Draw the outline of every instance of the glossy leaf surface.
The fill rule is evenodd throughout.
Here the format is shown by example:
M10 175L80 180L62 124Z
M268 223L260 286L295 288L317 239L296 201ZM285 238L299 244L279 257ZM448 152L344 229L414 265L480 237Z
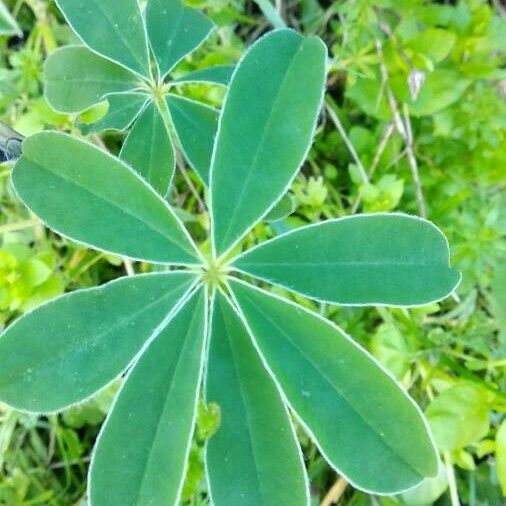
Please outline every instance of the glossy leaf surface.
M224 85L225 86L229 84L232 75L235 67L231 65L216 65L187 73L182 77L174 81L178 83L207 83Z
M37 412L52 412L85 399L110 382L124 370L145 342L171 310L189 287L194 277L185 273L169 274L165 273L122 278L100 287L73 292L56 299L23 316L8 328L0 338L0 352L3 358L0 373L0 399L15 408Z
M60 112L71 113L81 112L99 102L109 93L122 92L133 89L138 85L137 78L125 69L116 64L98 56L85 47L79 46L67 46L57 50L50 55L46 61L44 69L45 73L45 96L52 108Z
M188 162L206 184L209 182L209 170L214 140L216 133L218 118L218 112L213 108L198 102L173 95L167 96L167 103L172 121L183 153Z
M152 101L144 109L135 122L124 143L119 157L134 169L162 196L166 195L174 172L175 158L171 140L163 118L157 106Z
M86 134L93 132L101 132L107 130L114 130L123 131L130 126L146 103L148 99L146 95L138 93L115 93L107 96L108 106L109 107L105 115L93 124L84 124L80 126L82 132Z
M277 30L266 35L253 45L239 63L233 76L221 115L211 170L211 192L215 247L219 254L224 252L266 213L282 195L298 170L309 149L322 99L325 78L326 48L317 37L305 38L290 30Z
M206 383L206 400L220 405L221 422L217 431L207 443L206 460L213 504L220 506L232 504L239 506L276 506L280 505L303 506L308 503L308 492L305 480L305 472L290 420L275 385L263 365L241 320L224 296L218 293L214 302Z
M239 269L252 275L320 300L342 304L378 304L407 305L424 304L443 298L453 291L460 279L460 274L449 266L449 250L447 241L442 232L429 222L409 215L372 214L328 221L300 228L264 243L242 255L234 264Z
M100 435L92 461L90 476L90 495L92 506L157 505L172 505L178 503L194 422L202 365L205 331L205 300L203 290L199 290L183 307L145 350L127 377Z
M168 205L129 167L98 148L64 134L52 132L44 132L27 139L23 146L23 155L14 168L12 178L18 197L52 229L79 242L93 247L147 261L167 263L194 263L198 256L190 239Z
M146 11L146 20L150 43L162 76L166 75L182 58L191 52L205 40L214 26L210 20L198 11L184 6L180 0L149 0Z
M95 52L139 74L146 76L150 75L147 39L138 0L56 0L57 4L71 27L86 45Z
M232 289L259 348L289 402L317 443L326 459L355 486L364 490L379 493L392 493L401 491L420 483L425 477L434 476L438 469L437 456L422 414L391 377L386 374L371 357L334 325L301 307L243 283L233 282Z

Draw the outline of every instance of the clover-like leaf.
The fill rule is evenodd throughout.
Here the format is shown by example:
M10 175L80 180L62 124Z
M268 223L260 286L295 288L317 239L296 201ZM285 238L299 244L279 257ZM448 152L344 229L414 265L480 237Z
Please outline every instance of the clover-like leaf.
M131 504L142 505L177 505L181 491L196 413L198 392L202 372L206 325L206 312L204 290L200 289L193 295L167 324L160 330L128 374L99 436L90 469L90 499L92 505L123 506Z
M29 208L54 230L84 244L137 259L163 263L192 264L198 261L199 256L192 241L172 210L161 197L132 170L122 162L98 148L64 134L45 131L26 140L23 147L23 155L14 168L12 178L17 194Z
M437 454L426 423L419 409L392 378L363 350L338 328L318 315L264 291L242 282L233 281L231 287L255 342L291 406L328 461L355 486L363 490L389 494L405 490L419 483L426 477L435 476L438 470Z
M310 146L323 96L326 56L326 49L318 37L305 38L290 30L277 30L263 37L251 47L234 72L221 114L210 173L211 208L213 223L213 240L217 254L222 254L229 248L272 207L285 191L301 165Z
M167 106L173 123L180 147L187 161L198 174L204 183L208 184L209 180L209 169L218 121L218 110L198 102L171 94L167 98Z
M0 355L5 358L0 369L0 400L21 410L37 412L53 412L85 399L114 379L124 370L152 334L157 332L157 328L188 289L195 278L187 273L159 273L119 279L100 287L83 290L64 295L32 311L12 324L0 338Z
M162 196L166 195L174 172L175 162L174 150L165 121L157 105L151 102L144 109L135 122L124 143L119 157L133 168Z
M46 61L44 69L45 75L45 96L51 107L57 111L65 113L74 113L81 112L99 102L108 94L133 90L138 84L138 79L132 73L120 66L95 54L85 47L81 46L66 46L53 52Z
M207 37L215 26L209 19L199 12L183 5L182 0L149 0L146 10L146 22L149 39L161 76L165 76L180 60L199 46Z
M150 77L150 69L149 56L146 32L143 19L138 0L56 0L57 5L74 31L89 48L98 54L129 69L134 72L146 77Z
M21 36L22 34L21 30L19 26L4 4L2 0L0 0L0 36L5 35L9 36L12 35L16 35Z
M206 380L206 401L219 404L221 425L207 444L206 461L211 497L216 505L233 504L237 506L256 505L261 506L276 505L305 506L308 502L308 493L304 468L292 426L278 390L262 364L241 320L225 297L219 291L213 305L209 355Z
M148 95L140 93L125 92L121 93L115 93L107 95L108 109L104 116L94 123L90 124L81 124L80 129L85 135L93 132L101 132L107 130L114 130L123 131L131 125L149 101Z
M411 305L426 304L446 297L454 290L460 279L458 271L449 267L449 250L447 241L441 231L428 221L408 215L379 213L349 217L319 223L300 228L278 237L246 252L234 262L234 266L243 272L301 293L312 298L332 303L358 305L368 304Z

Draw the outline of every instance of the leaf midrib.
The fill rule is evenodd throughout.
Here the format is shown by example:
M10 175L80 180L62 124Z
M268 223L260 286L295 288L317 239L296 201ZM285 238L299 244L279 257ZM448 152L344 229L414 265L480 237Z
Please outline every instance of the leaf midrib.
M362 422L364 426L368 427L373 434L380 443L383 446L396 458L401 462L405 464L419 476L424 477L416 468L401 455L398 454L395 448L394 448L383 439L380 434L368 421L358 408L345 396L325 373L319 369L318 364L314 363L311 358L307 357L299 347L279 325L254 302L251 298L246 295L251 304L282 334L291 345L309 364L331 387L337 394L346 403Z

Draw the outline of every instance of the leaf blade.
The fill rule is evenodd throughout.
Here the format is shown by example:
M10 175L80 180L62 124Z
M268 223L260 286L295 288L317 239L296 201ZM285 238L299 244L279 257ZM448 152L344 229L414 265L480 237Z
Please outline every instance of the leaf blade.
M308 504L307 479L292 426L277 390L264 367L238 315L222 294L218 293L214 301L206 382L206 400L220 405L221 423L216 434L208 441L205 455L212 499L217 506L231 504L239 506L254 505L273 505L286 504L302 506ZM237 468L241 469L241 475L237 475Z
M270 209L286 190L305 157L310 145L323 96L326 59L326 48L317 37L304 38L291 30L277 30L259 39L248 51L236 67L222 110L212 158L210 183L214 246L218 254L225 252L259 219Z
M98 103L108 94L133 90L137 85L137 79L126 69L95 54L85 47L81 46L65 46L54 51L47 59L44 66L45 97L52 108L58 112L67 113L76 113L81 112Z
M449 267L450 261L448 243L442 232L429 222L416 217L399 214L383 214L379 213L336 219L302 227L264 243L238 257L234 264L241 271L325 302L354 305L420 305L442 299L452 292L460 281L459 273Z
M23 146L23 155L13 170L12 179L17 194L27 206L55 231L84 244L110 252L157 263L194 264L199 255L191 239L169 206L133 171L119 160L91 145L64 134L53 132L43 132L27 139Z
M146 340L189 288L194 278L187 274L163 273L142 275L116 280L100 287L72 292L43 305L22 317L6 329L0 340L0 349L5 359L0 372L0 397L2 401L18 409L36 412L53 412L85 399L110 382L125 369Z
M427 426L420 411L389 375L379 367L377 363L340 330L319 316L296 305L243 282L233 281L232 291L248 324L252 336L291 405L315 440L326 459L357 488L374 493L396 493L414 486L426 477L436 475L438 468L437 456Z
M217 126L218 117L218 113L215 109L198 102L170 94L166 100L169 111L181 149L187 161L198 174L205 184L209 184L209 169Z
M184 84L189 83L206 83L227 86L229 83L235 68L233 65L218 65L192 71L186 74L182 77L175 80L176 83Z
M147 37L138 0L123 0L119 3L115 0L55 0L68 23L78 36L91 50L104 57L123 66L140 75L150 77Z
M207 17L195 10L184 6L180 0L149 0L146 12L146 20L150 43L158 65L161 75L165 76L179 61L198 47L208 36L215 26Z
M142 354L126 379L99 437L90 468L90 499L95 506L109 506L131 504L176 504L179 497L195 421L198 389L201 377L206 326L206 317L204 293L202 288L192 296Z
M156 104L151 101L139 115L126 138L120 153L120 159L127 163L135 170L162 196L167 194L175 169L175 157L173 145L163 118Z
M2 0L0 0L0 35L16 35L21 36L22 32L19 26L14 18L10 13L7 8L4 4Z

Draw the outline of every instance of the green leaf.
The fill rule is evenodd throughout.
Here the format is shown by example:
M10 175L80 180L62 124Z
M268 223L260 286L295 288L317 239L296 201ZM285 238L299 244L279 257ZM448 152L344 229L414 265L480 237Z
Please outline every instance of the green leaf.
M114 379L124 370L149 336L155 332L158 326L188 289L194 278L185 272L141 275L117 280L100 287L77 291L62 296L26 314L9 327L0 338L0 353L4 358L0 372L0 400L18 409L39 412L53 412L85 399Z
M220 405L221 423L217 431L207 443L206 457L211 497L215 505L255 506L278 505L302 506L308 504L308 493L305 472L291 423L276 387L262 364L259 356L252 344L245 328L237 314L222 294L218 293L214 300L206 384L206 400Z
M170 183L174 173L175 161L174 149L162 115L156 104L151 101L145 108L135 122L124 143L119 157L138 172L157 192L163 196L167 194Z
M165 76L179 61L198 47L208 36L215 26L210 20L198 11L184 6L180 0L149 0L146 11L146 22L150 43L157 62L161 75Z
M265 221L270 223L281 220L286 218L290 215L295 211L297 205L295 199L292 195L288 193L280 200L277 203L269 212L264 218Z
M461 449L470 444L478 441L487 435L489 428L489 419L488 412L490 400L488 392L479 386L462 380L454 386L444 391L430 403L425 412L438 447L441 452Z
M232 79L222 112L213 154L210 179L214 245L218 254L223 253L242 237L257 220L261 219L285 192L307 154L313 135L317 117L322 101L325 80L326 50L321 40L315 37L305 38L290 30L277 30L263 37L252 46L238 65Z
M506 420L505 418L497 430L496 437L496 462L497 474L503 495L506 496Z
M142 260L163 263L192 264L200 257L190 237L165 201L158 195L132 170L122 162L96 147L61 133L44 132L27 139L23 146L23 157L16 163L11 180L20 199L53 230L83 244L110 252Z
M173 82L184 84L185 83L204 83L217 84L227 86L229 83L235 68L233 65L217 65L197 70L186 74L182 77Z
M130 126L147 103L149 99L146 95L138 93L116 93L107 96L108 108L106 114L93 124L80 126L81 130L85 135L93 132L101 132L107 130L113 130L124 131Z
M122 92L130 90L138 86L137 78L125 69L93 53L87 48L80 46L67 46L54 51L46 60L44 69L45 79L45 96L49 104L54 110L64 113L74 113L81 112L98 103L108 94L116 92Z
M447 240L439 229L426 220L401 214L371 214L332 220L302 227L249 250L235 261L234 266L241 271L301 293L312 298L332 303L356 305L420 305L444 298L453 291L460 280L460 274L449 266L449 250Z
M85 44L95 52L141 75L149 77L150 73L149 57L146 32L138 0L55 0L70 26Z
M2 0L0 0L0 36L8 35L6 36L15 35L22 36L22 33L16 21L12 16L4 4Z
M201 377L206 327L205 297L202 289L195 294L152 341L127 376L98 439L90 470L90 501L95 506L156 505L178 505L196 415L198 392Z
M401 388L372 358L337 327L320 316L290 302L239 281L233 281L232 290L260 351L289 403L326 458L353 486L369 492L390 494L405 490L436 474L438 469L437 456L422 414L414 403Z
M218 112L213 108L198 102L174 95L170 94L166 100L169 111L181 149L187 161L199 175L204 183L208 184L209 180L209 170L214 141L216 133L218 118Z

